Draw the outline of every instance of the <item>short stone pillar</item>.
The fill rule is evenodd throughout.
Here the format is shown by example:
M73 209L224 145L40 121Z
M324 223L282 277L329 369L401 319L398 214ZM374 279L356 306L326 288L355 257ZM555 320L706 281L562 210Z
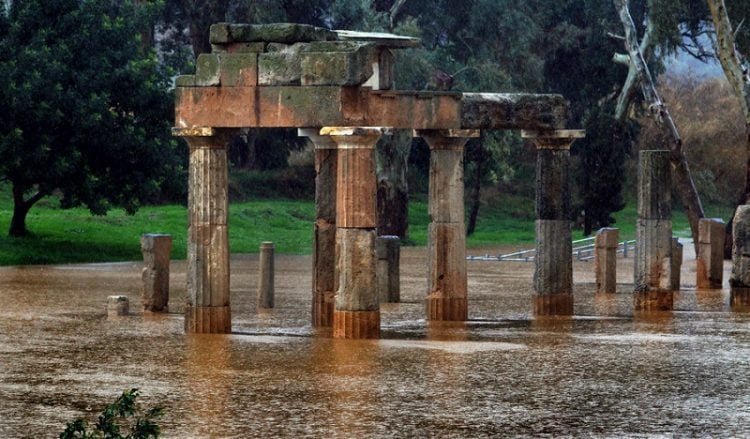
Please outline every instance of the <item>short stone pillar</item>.
M144 265L142 272L143 289L142 290L142 302L144 311L149 312L168 312L169 290L170 260L170 256L172 245L172 239L171 235L165 234L143 234L140 239Z
M584 136L584 132L579 130L536 131L522 131L522 137L532 139L537 147L536 180L536 251L534 281L534 313L539 316L564 316L573 314L571 215L570 167L570 147L573 141Z
M616 258L619 241L619 229L615 228L602 228L597 233L595 240L595 264L597 293L616 293L616 270L617 262Z
M400 299L400 238L397 236L386 235L377 237L376 242L376 257L377 255L376 270L377 286L379 299L381 303L398 303Z
M463 158L464 146L470 138L479 136L479 130L419 130L414 133L421 136L430 147L429 192L429 212L431 220L428 231L428 294L426 302L427 319L438 321L467 321L468 315L465 229L464 220L464 197Z
M129 300L127 296L123 295L113 295L107 297L107 311L108 317L115 317L128 315L129 311Z
M640 151L639 158L638 183L638 217L636 227L636 242L634 280L634 309L639 310L672 310L673 303L671 267L672 239L671 204L671 175L670 152L665 150Z
M379 300L376 283L376 260L375 249L377 217L376 200L376 181L374 149L379 137L389 130L383 128L335 127L321 128L320 134L330 136L337 145L336 234L336 260L338 281L333 318L333 337L338 338L357 339L380 338L380 323Z
M228 239L228 169L226 148L237 130L206 128L196 128L182 129L174 128L173 134L184 137L190 148L188 198L187 298L185 313L185 331L189 333L231 333L229 250Z
M683 245L679 242L679 238L673 237L672 240L671 272L671 290L675 291L679 291L681 287L681 268L683 260Z
M731 306L745 309L750 307L750 205L741 205L737 207L732 225L733 240L732 261L732 269L729 282L731 289Z
M312 327L332 327L335 298L336 266L335 258L336 236L336 184L337 158L336 143L328 136L321 136L318 129L298 129L298 135L307 137L313 142L314 148L315 186L315 200L316 218L313 234L312 309Z
M718 218L703 218L699 220L699 236L698 255L696 273L696 284L698 288L705 289L718 289L722 288L723 280L723 271L724 249L726 225L722 219Z
M274 246L273 242L262 242L260 247L259 262L259 268L257 294L257 308L270 309L274 308Z

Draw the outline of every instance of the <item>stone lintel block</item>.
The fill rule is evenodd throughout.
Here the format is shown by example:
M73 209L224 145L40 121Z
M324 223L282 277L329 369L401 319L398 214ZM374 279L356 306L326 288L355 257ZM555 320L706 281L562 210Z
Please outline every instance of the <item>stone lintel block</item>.
M572 294L572 257L571 224L570 220L537 220L535 224L536 228L536 253L534 279L534 288L536 293L540 295L563 294Z
M188 256L187 279L188 303L195 306L229 306L229 290L230 286L229 271L229 259L228 230L226 225L191 224L188 228Z
M221 83L220 55L212 53L204 53L197 56L196 64L195 85L199 87L204 87L219 86Z
M465 232L463 223L430 223L428 230L428 264L429 268L428 281L428 299L450 297L467 298L466 250L465 239Z
M259 126L255 102L257 88L251 87L180 87L175 90L175 125L180 128L203 127L229 127L238 128Z
M185 333L205 333L226 334L231 333L231 311L229 306L195 306L187 305L185 313Z
M681 284L681 270L683 259L683 245L679 242L678 238L672 238L671 275L671 288L674 292L680 290Z
M565 150L541 149L537 151L536 176L536 218L542 220L569 220L571 216L570 175L570 152Z
M468 321L468 300L464 297L430 297L426 299L426 319L432 321Z
M656 150L648 151L644 150L639 152L638 181L638 198L637 202L639 218L650 220L671 220L671 172L670 152L665 150Z
M333 337L340 339L376 339L380 338L380 314L378 310L372 311L347 311L335 310L333 317Z
M195 76L193 75L181 75L176 77L175 82L175 87L192 87L196 86L195 80Z
M363 126L387 126L397 128L432 129L460 129L461 113L461 93L453 92L408 92L379 90L369 92L366 96L366 122Z
M650 220L638 219L636 223L636 242L634 276L635 292L651 291L671 291L671 260L672 238L672 225L671 220Z
M375 228L377 224L377 201L376 197L377 185L375 170L374 149L338 149L337 165L336 212L336 223L338 227L355 228Z
M431 149L430 154L429 183L429 212L432 222L443 223L464 223L464 170L463 151L459 149Z
M634 293L634 311L669 311L673 310L674 296L674 292L670 290L650 290L646 291L638 291Z
M301 52L306 45L300 43L291 45L279 50L269 51L258 56L258 84L271 86L300 85L302 73L301 62Z
M247 24L216 23L210 26L210 43L215 44L222 44L242 42L271 42L288 44L297 42L328 41L339 39L336 32L310 25L293 23Z
M245 87L252 87L258 85L258 55L255 53L236 53L234 54L224 54L220 55L220 81L222 86L227 87L234 87L238 86Z
M472 129L504 129L547 130L563 128L567 122L567 112L568 103L562 95L539 94L509 94L487 93L464 93L462 97L461 119L461 128Z
M336 311L379 311L379 300L376 283L376 268L375 245L376 234L374 230L343 228L339 227L336 232L336 246L337 268L339 280L336 298Z
M616 249L619 245L619 228L601 228L596 235L595 242L595 246L599 248L612 248Z
M258 120L254 117L250 126L271 127L314 127L337 126L356 126L365 120L363 104L359 91L354 89L338 87L325 87L269 86L257 88L259 96Z
M212 53L219 53L223 54L227 53L231 54L236 53L262 53L266 51L266 43L262 42L251 42L247 43L239 43L217 44L212 44Z
M343 52L310 52L301 54L302 85L318 86L324 85L353 86L363 84L373 75L373 63L377 61L377 52L374 46L364 45L353 51Z
M574 297L572 293L558 293L552 294L535 295L533 302L534 312L535 316L571 316L574 312Z
M730 285L733 287L750 287L750 255L750 225L750 205L741 205L737 207L732 225L733 229L732 266L732 271L730 277Z
M123 295L113 295L107 297L107 311L108 317L113 317L124 316L129 314L129 300L127 296Z

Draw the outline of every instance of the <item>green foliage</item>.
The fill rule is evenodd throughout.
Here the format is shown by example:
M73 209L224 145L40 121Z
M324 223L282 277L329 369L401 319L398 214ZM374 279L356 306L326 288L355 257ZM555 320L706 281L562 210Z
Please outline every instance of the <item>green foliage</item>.
M139 395L138 389L131 389L122 393L115 402L107 406L99 416L93 430L89 431L87 422L80 418L67 423L65 430L59 435L59 439L97 439L101 438L112 439L139 439L158 438L161 432L159 425L154 421L163 415L163 409L159 406L150 409L141 417L135 401Z

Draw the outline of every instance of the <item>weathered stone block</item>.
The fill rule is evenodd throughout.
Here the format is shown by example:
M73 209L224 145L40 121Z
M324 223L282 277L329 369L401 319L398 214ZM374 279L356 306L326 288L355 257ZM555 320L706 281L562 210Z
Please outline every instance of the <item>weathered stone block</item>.
M331 223L319 218L314 225L313 250L313 302L312 319L314 327L328 327L332 325L337 278L335 253L336 251L336 228L335 223Z
M617 263L616 259L619 240L619 230L615 228L601 228L596 236L595 245L595 265L597 292L604 293L616 293L616 269Z
M536 176L536 218L542 220L570 220L571 216L570 175L570 154L568 150L539 149L537 153Z
M617 249L619 245L619 228L601 228L597 233L595 239L595 247L600 248Z
M199 55L196 61L195 85L200 87L215 86L219 86L221 77L220 61L219 54L204 54Z
M274 245L272 242L263 242L260 247L259 262L258 287L257 292L258 308L270 309L274 307Z
M437 149L431 148L430 155L429 182L429 214L433 222L446 223L454 222L464 224L464 208L463 147L454 149ZM453 138L454 144L463 146L468 139Z
M571 224L570 220L536 220L536 253L534 279L534 288L536 293L540 295L557 294L572 294L572 255Z
M699 252L696 271L696 283L698 288L718 289L722 287L723 281L723 270L725 231L725 223L720 218L703 218L699 220Z
M750 205L742 205L737 207L732 225L733 229L732 271L730 277L730 285L734 288L750 288Z
M666 220L671 219L671 173L670 152L665 150L656 150L652 151L640 151L639 156L638 181L638 215L640 219L655 220Z
M683 260L683 245L679 242L678 238L672 238L671 272L671 288L674 292L680 290L681 284L681 268Z
M302 44L294 44L280 51L264 53L258 56L258 84L263 85L300 85L302 72L300 51L305 46Z
M108 317L115 317L128 315L129 311L129 300L127 296L121 295L114 295L112 296L108 296L107 303L107 311Z
M465 232L463 223L430 223L428 231L428 264L429 268L428 287L428 298L450 297L467 298L467 290L466 257Z
M249 43L240 43L218 44L212 44L212 53L262 53L266 51L266 43L262 42L251 42Z
M556 294L535 295L533 302L534 312L535 316L571 316L574 312L574 297L572 293L560 293Z
M175 82L175 87L194 87L195 85L195 76L193 75L181 75L176 77Z
M337 173L336 206L337 210L336 223L338 227L375 228L377 224L376 176L375 171L374 149L356 148L358 149L338 149L337 165ZM348 138L342 138L341 141L348 140L355 141L355 135ZM353 142L350 146L356 146Z
M254 53L238 53L236 54L222 54L220 57L220 81L222 86L227 87L233 87L238 86L249 87L257 85L258 81L258 55Z
M144 311L153 312L168 312L169 290L170 256L172 245L172 237L167 234L143 234L140 239L141 245L141 250L144 260L144 267L142 271L142 279L143 283L142 296L142 302Z
M215 44L223 44L241 42L255 42L259 41L284 43L337 40L337 33L326 29L304 24L288 23L256 24L240 24L218 23L210 26L210 43Z
M333 331L333 337L341 339L376 339L380 338L380 315L379 311L345 311L337 310L334 312Z
M379 311L379 301L376 283L376 268L375 245L376 234L374 230L352 229L338 227L336 234L336 242L337 268L339 275L339 283L336 298L336 311Z
M336 216L336 195L337 153L336 149L318 148L316 140L315 159L315 169L316 173L315 182L315 194L316 218L325 220L334 223ZM331 142L330 137L326 136L316 136L319 138L324 138Z
M556 129L563 128L567 121L567 109L568 103L562 95L528 94L466 93L465 93L462 96L461 129L525 129L529 130L542 129Z
M377 237L376 244L376 251L377 261L376 265L377 271L376 275L378 291L378 295L381 303L398 303L400 299L400 238L397 236L390 236L386 235Z
M638 219L636 225L636 241L634 278L635 292L658 291L671 291L671 271L672 225L671 220L660 220Z
M368 121L364 125L385 126L401 128L430 129L434 128L445 129L460 129L461 93L453 92L422 92L376 91L367 94L366 116Z
M301 63L302 73L301 84L314 86L325 85L350 86L360 85L373 75L373 62L377 62L377 53L374 46L364 45L353 51L347 52L325 52L303 53Z

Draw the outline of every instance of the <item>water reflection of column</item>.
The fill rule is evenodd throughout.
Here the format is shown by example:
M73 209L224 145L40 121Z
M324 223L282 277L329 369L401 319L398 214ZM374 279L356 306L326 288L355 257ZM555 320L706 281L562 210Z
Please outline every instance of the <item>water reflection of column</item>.
M313 280L312 323L313 327L332 327L336 286L335 257L336 209L336 186L337 158L336 143L328 136L319 136L319 129L299 129L299 135L308 137L313 143L315 148L315 195L316 221L314 226L313 245Z
M750 310L750 205L742 205L737 207L736 213L732 223L733 233L732 269L730 277L731 295L731 305L733 310L742 311Z
M373 383L374 377L378 375L376 368L376 355L378 348L377 342L365 340L339 340L333 339L329 353L331 361L331 374L335 379L331 390L334 401L333 408L329 411L332 415L330 421L335 437L371 437L376 436L378 423L375 418L382 415L381 406L378 396L378 385Z
M184 387L188 393L186 399L189 416L185 417L184 422L192 424L189 430L197 436L206 437L220 437L227 433L221 433L221 420L226 418L230 404L229 398L232 392L231 374L227 373L230 369L230 341L229 336L209 336L198 334L188 335L186 340L185 379Z
M174 134L185 138L190 148L188 199L188 258L187 281L187 302L185 318L185 331L199 333L231 333L231 320L229 278L229 252L227 219L228 215L227 157L226 148L236 130L205 128L196 129L175 129Z
M466 142L472 137L479 137L479 132L475 130L420 130L415 133L424 138L430 149L429 196L429 211L431 220L428 239L429 253L428 295L426 306L428 320L457 321L468 320L466 256L464 213L463 153Z
M557 131L539 132L523 131L522 136L533 140L537 148L536 187L536 252L534 282L535 295L534 302L535 315L573 315L572 274L571 209L570 176L570 147L573 141L584 136L584 132L577 130L559 130Z

